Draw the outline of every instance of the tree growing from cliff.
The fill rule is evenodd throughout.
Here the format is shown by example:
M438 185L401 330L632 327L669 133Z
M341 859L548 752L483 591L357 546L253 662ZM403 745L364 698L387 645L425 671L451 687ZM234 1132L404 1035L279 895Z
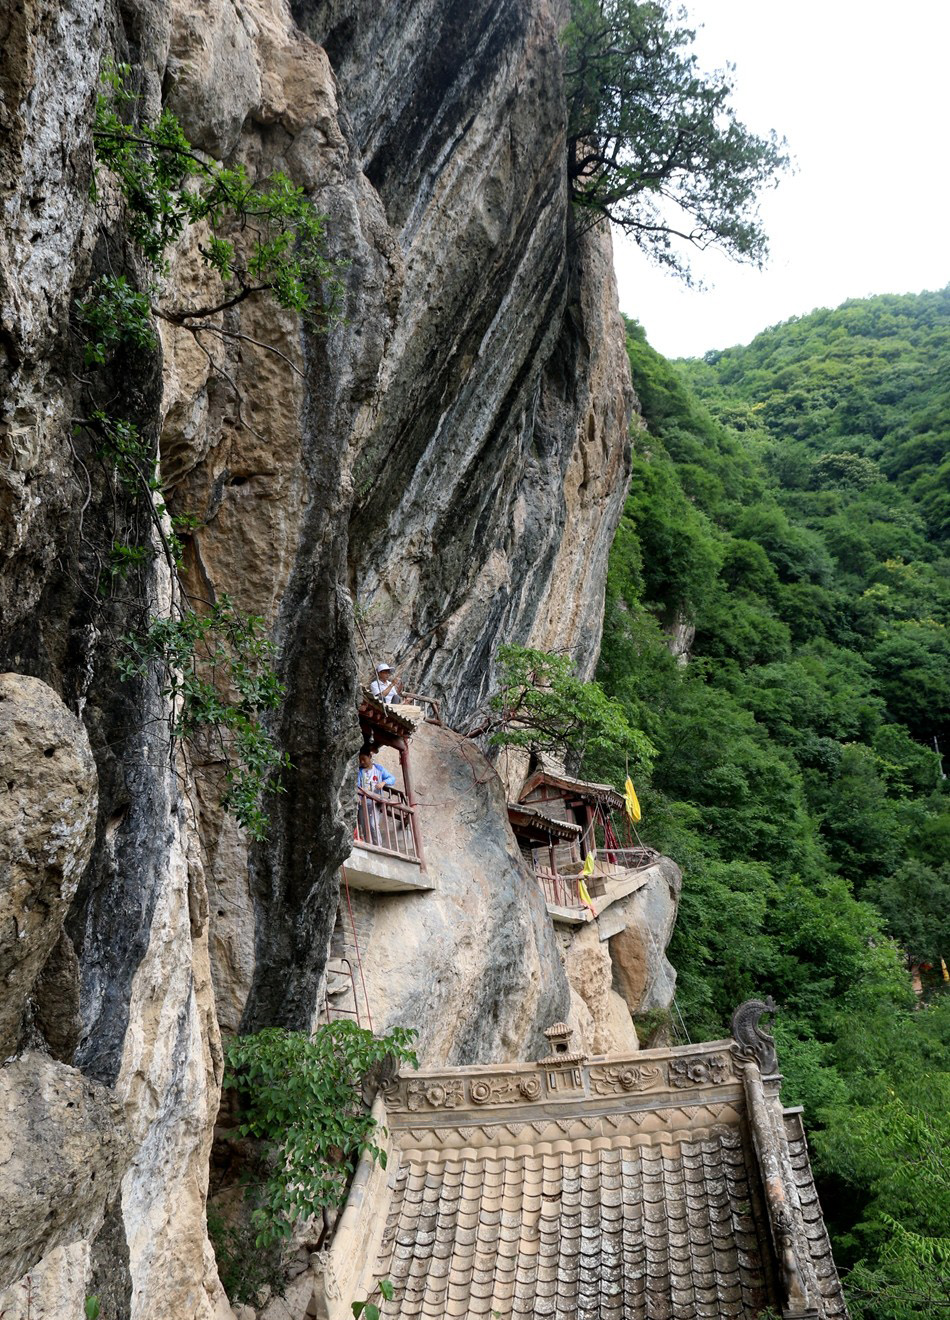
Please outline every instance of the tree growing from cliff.
M284 691L274 669L275 652L258 617L242 615L225 595L213 600L191 595L181 577L185 536L201 524L194 514L173 514L167 505L152 419L134 382L146 374L159 346L154 318L189 331L214 372L235 391L239 421L246 426L241 390L209 346L218 340L252 343L297 368L275 345L244 335L232 318L236 306L262 296L303 317L311 329L324 330L338 318L339 267L326 250L326 219L300 189L281 173L255 185L242 165L230 167L203 156L189 142L175 116L166 108L153 123L143 118L129 65L107 65L103 71L92 133L96 163L92 191L103 225L102 264L107 266L74 304L74 326L82 351L84 375L77 375L84 415L74 417L74 438L87 437L86 462L72 449L87 482L86 508L92 497L91 465L101 463L113 485L110 545L106 556L94 550L98 571L97 593L112 594L153 560L158 546L166 561L172 589L169 616L151 617L120 639L125 649L117 667L124 680L154 677L169 704L171 737L201 738L203 752L223 761L227 788L223 803L256 840L265 837L270 822L261 802L266 791L282 791L281 772L290 767L267 724L267 715L278 708ZM168 250L192 229L203 276L189 305L171 302L163 282L169 271Z
M232 1040L227 1048L224 1087L238 1090L240 1106L239 1135L261 1142L265 1155L266 1173L259 1190L251 1217L258 1247L267 1247L288 1239L302 1222L320 1217L324 1209L344 1203L355 1161L367 1153L385 1168L386 1157L376 1138L382 1134L363 1101L362 1085L369 1072L390 1061L418 1066L412 1046L415 1030L398 1027L380 1038L350 1021L339 1020L320 1027L312 1036L275 1027Z
M568 174L572 201L591 218L606 217L623 228L651 258L691 281L683 244L703 249L714 245L736 259L761 265L767 253L767 239L756 210L757 196L790 161L775 133L760 138L740 123L729 103L733 88L729 68L703 75L690 48L696 32L684 25L685 10L671 10L663 0L571 0L571 20L563 35L568 112Z
M619 703L607 697L599 684L583 682L576 674L570 657L507 644L498 649L499 685L490 702L492 713L490 741L493 745L520 747L536 754L547 752L580 764L583 759L595 766L628 758L637 769L650 767L655 749L647 737L631 725Z

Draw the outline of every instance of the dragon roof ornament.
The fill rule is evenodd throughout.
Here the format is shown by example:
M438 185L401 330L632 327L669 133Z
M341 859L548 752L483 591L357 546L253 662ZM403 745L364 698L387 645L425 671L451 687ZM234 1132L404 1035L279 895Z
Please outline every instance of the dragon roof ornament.
M733 1052L737 1058L757 1062L763 1076L775 1075L779 1070L774 1038L765 1028L759 1025L760 1018L766 1013L774 1014L778 1009L772 997L768 996L764 999L751 999L744 1002L735 1010L731 1022L731 1034L734 1041Z

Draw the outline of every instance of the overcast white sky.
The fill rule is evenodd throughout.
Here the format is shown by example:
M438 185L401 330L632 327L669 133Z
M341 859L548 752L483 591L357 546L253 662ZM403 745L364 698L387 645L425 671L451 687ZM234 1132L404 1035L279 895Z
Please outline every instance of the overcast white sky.
M648 263L632 242L615 232L615 252L621 309L644 324L650 342L667 356L701 355L705 350L749 342L761 329L818 307L833 307L850 297L940 289L950 281L950 157L947 108L950 79L950 0L904 0L899 4L870 0L689 0L691 25L702 25L695 45L704 69L736 64L734 105L747 127L764 134L770 127L786 137L798 169L764 197L761 210L770 238L772 258L762 273L712 254L697 254L692 267L711 287L705 292L692 291Z

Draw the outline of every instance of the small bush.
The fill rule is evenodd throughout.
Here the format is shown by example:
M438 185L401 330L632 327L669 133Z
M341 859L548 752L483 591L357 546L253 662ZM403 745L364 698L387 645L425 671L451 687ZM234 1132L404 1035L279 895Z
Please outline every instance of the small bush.
M319 1028L312 1036L275 1027L233 1040L227 1048L224 1087L238 1088L241 1113L240 1135L264 1142L269 1154L268 1169L250 1216L257 1248L270 1248L290 1237L299 1224L344 1201L354 1163L367 1151L385 1167L385 1153L376 1143L377 1125L363 1103L362 1086L368 1072L390 1058L417 1065L411 1045L415 1032L401 1027L380 1038L348 1021L335 1021Z
M256 1242L256 1231L245 1212L233 1221L226 1220L214 1207L209 1205L207 1216L209 1238L214 1249L219 1278L230 1302L262 1306L266 1298L283 1296L287 1279L287 1263L286 1250L282 1241L262 1249Z

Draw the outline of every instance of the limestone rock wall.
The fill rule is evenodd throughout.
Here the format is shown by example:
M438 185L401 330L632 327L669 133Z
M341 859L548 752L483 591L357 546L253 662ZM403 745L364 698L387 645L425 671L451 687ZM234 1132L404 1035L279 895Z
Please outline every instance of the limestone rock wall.
M571 1006L569 1020L584 1048L591 1054L623 1053L640 1048L635 1020L642 1015L658 1016L660 1023L671 1010L677 974L665 956L677 915L683 875L671 858L660 857L650 866L622 881L608 881L606 896L595 899L597 918L581 926L558 926L558 940L570 991ZM613 884L621 884L618 898L611 895Z
M564 189L564 112L557 36L565 5L544 0L294 0L25 0L0 16L0 206L0 670L42 685L88 739L87 774L69 805L37 775L18 784L27 804L46 803L56 845L26 890L48 912L0 1025L37 1095L79 1086L87 1135L74 1140L103 1151L96 1195L60 1200L54 1227L6 1240L3 1311L27 1316L79 1314L85 1295L99 1295L106 1316L228 1317L203 1225L208 1155L221 1078L220 1031L312 1021L337 906L339 866L350 846L356 690L374 655L397 656L413 686L437 692L457 727L475 718L489 688L491 656L499 639L568 647L588 672L596 659L606 557L625 491L631 398L606 234L573 234ZM344 318L321 336L262 301L232 309L202 341L162 322L159 347L121 359L106 384L158 456L171 511L197 517L185 551L185 589L206 600L228 592L240 609L264 616L277 643L287 694L278 732L293 764L267 844L252 846L220 807L224 766L213 750L172 745L160 674L122 681L123 635L170 611L173 587L159 557L119 580L107 568L117 520L133 517L131 500L80 428L83 367L71 307L93 278L130 254L115 198L93 207L91 122L101 63L125 62L148 115L169 103L197 147L265 176L281 168L327 213L330 252L343 260ZM548 1011L566 1012L568 988L537 896L515 902L518 863L496 839L485 852L505 871L506 902L493 903L487 876L461 927L477 993L432 999L458 1022L432 1028L432 1057L493 1058L527 1049ZM205 288L193 232L180 241L158 295L165 307L191 307ZM447 907L436 922L448 987L454 935ZM406 986L405 1008L421 1011L420 986ZM491 935L479 946L474 927L487 919ZM446 749L449 780L460 765Z
M644 874L642 887L611 908L611 918L619 929L608 937L614 984L633 1013L645 1013L669 1009L675 988L676 973L664 954L676 921L682 877L678 867L669 858L662 858Z
M626 490L631 394L607 234L574 236L566 203L563 96L557 37L567 6L509 0L342 5L295 0L294 11L303 27L327 45L339 83L341 112L363 170L377 191L403 261L396 310L372 405L359 418L350 562L353 588L364 614L369 655L395 658L412 690L436 694L458 726L473 718L490 685L492 652L498 639L566 647L587 674L594 669L599 642L606 555Z

